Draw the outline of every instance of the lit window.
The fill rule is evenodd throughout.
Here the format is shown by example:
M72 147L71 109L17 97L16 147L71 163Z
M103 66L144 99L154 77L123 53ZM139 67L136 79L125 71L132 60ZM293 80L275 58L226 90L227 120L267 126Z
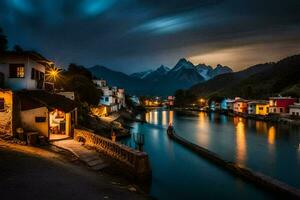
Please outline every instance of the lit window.
M10 78L24 78L25 76L25 68L24 64L10 64L9 67L9 72Z

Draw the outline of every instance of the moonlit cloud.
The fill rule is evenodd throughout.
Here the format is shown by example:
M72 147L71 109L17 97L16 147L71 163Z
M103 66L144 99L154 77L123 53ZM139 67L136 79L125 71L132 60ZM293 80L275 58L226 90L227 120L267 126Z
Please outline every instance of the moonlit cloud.
M177 32L182 31L188 28L192 27L193 23L192 18L192 16L184 15L182 16L174 16L161 18L149 21L142 25L134 29L134 31L147 32L158 34L174 33Z
M117 0L83 0L81 4L81 7L82 11L85 15L94 16L98 15L104 11L108 9L117 2L115 1Z

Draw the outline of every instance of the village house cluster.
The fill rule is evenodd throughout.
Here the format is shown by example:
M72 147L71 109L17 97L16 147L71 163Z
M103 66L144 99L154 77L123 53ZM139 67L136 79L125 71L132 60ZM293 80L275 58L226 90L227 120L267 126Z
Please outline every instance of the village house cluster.
M37 140L49 140L70 137L73 135L75 127L77 123L77 108L74 99L74 92L63 92L55 93L44 88L51 88L52 83L46 81L46 73L54 68L54 63L35 53L29 52L7 52L0 55L0 71L2 82L0 88L0 133L20 137L31 136Z
M234 99L230 99L224 98L218 101L216 100L211 100L209 103L209 110L214 111L225 111L240 115L261 116L276 115L283 116L287 116L300 117L300 103L297 103L297 98L288 97L284 97L278 96L280 97L270 97L269 100L248 100L237 97Z
M98 113L98 115L107 115L120 110L121 109L126 107L125 96L125 91L123 88L113 87L108 86L106 80L100 79L98 80L93 80L94 84L96 85L97 89L101 90L102 94L102 95L99 101L99 105L97 109Z

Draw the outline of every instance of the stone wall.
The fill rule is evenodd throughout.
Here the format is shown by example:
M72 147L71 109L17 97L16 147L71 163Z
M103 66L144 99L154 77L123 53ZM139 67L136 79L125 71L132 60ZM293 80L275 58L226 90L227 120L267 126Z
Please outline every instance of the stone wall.
M0 98L3 99L4 99L4 109L2 110L0 110L0 134L4 134L13 135L12 127L13 115L13 94L11 91L7 90L1 90L0 88Z
M124 165L124 169L129 170L130 173L140 180L148 180L151 176L151 170L149 161L147 153L138 151L134 149L132 149L127 146L112 141L108 139L95 134L89 130L79 129L75 129L74 139L78 141L83 141L85 145L95 148L97 151L101 152L118 161Z

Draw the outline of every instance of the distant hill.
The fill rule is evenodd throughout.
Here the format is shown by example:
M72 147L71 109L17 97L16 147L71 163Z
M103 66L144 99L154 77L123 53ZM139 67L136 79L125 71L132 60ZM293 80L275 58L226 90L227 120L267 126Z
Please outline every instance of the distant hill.
M177 89L187 89L193 85L203 82L210 79L215 76L226 73L232 73L232 70L228 67L224 67L219 65L214 69L211 67L203 64L201 65L195 66L190 62L183 58L179 60L177 64L171 69L163 65L158 68L154 70L149 70L142 72L134 73L130 75L115 71L109 69L103 66L95 66L89 69L95 77L100 78L107 80L110 85L114 85L120 87L124 87L130 94L143 95L155 95L162 96L173 95Z
M197 84L190 88L188 91L199 96L220 96L233 97L238 96L246 98L265 98L279 94L284 95L288 95L300 97L300 55L296 55L284 59L276 63L269 63L256 65L242 71L233 73L220 75L206 82Z

